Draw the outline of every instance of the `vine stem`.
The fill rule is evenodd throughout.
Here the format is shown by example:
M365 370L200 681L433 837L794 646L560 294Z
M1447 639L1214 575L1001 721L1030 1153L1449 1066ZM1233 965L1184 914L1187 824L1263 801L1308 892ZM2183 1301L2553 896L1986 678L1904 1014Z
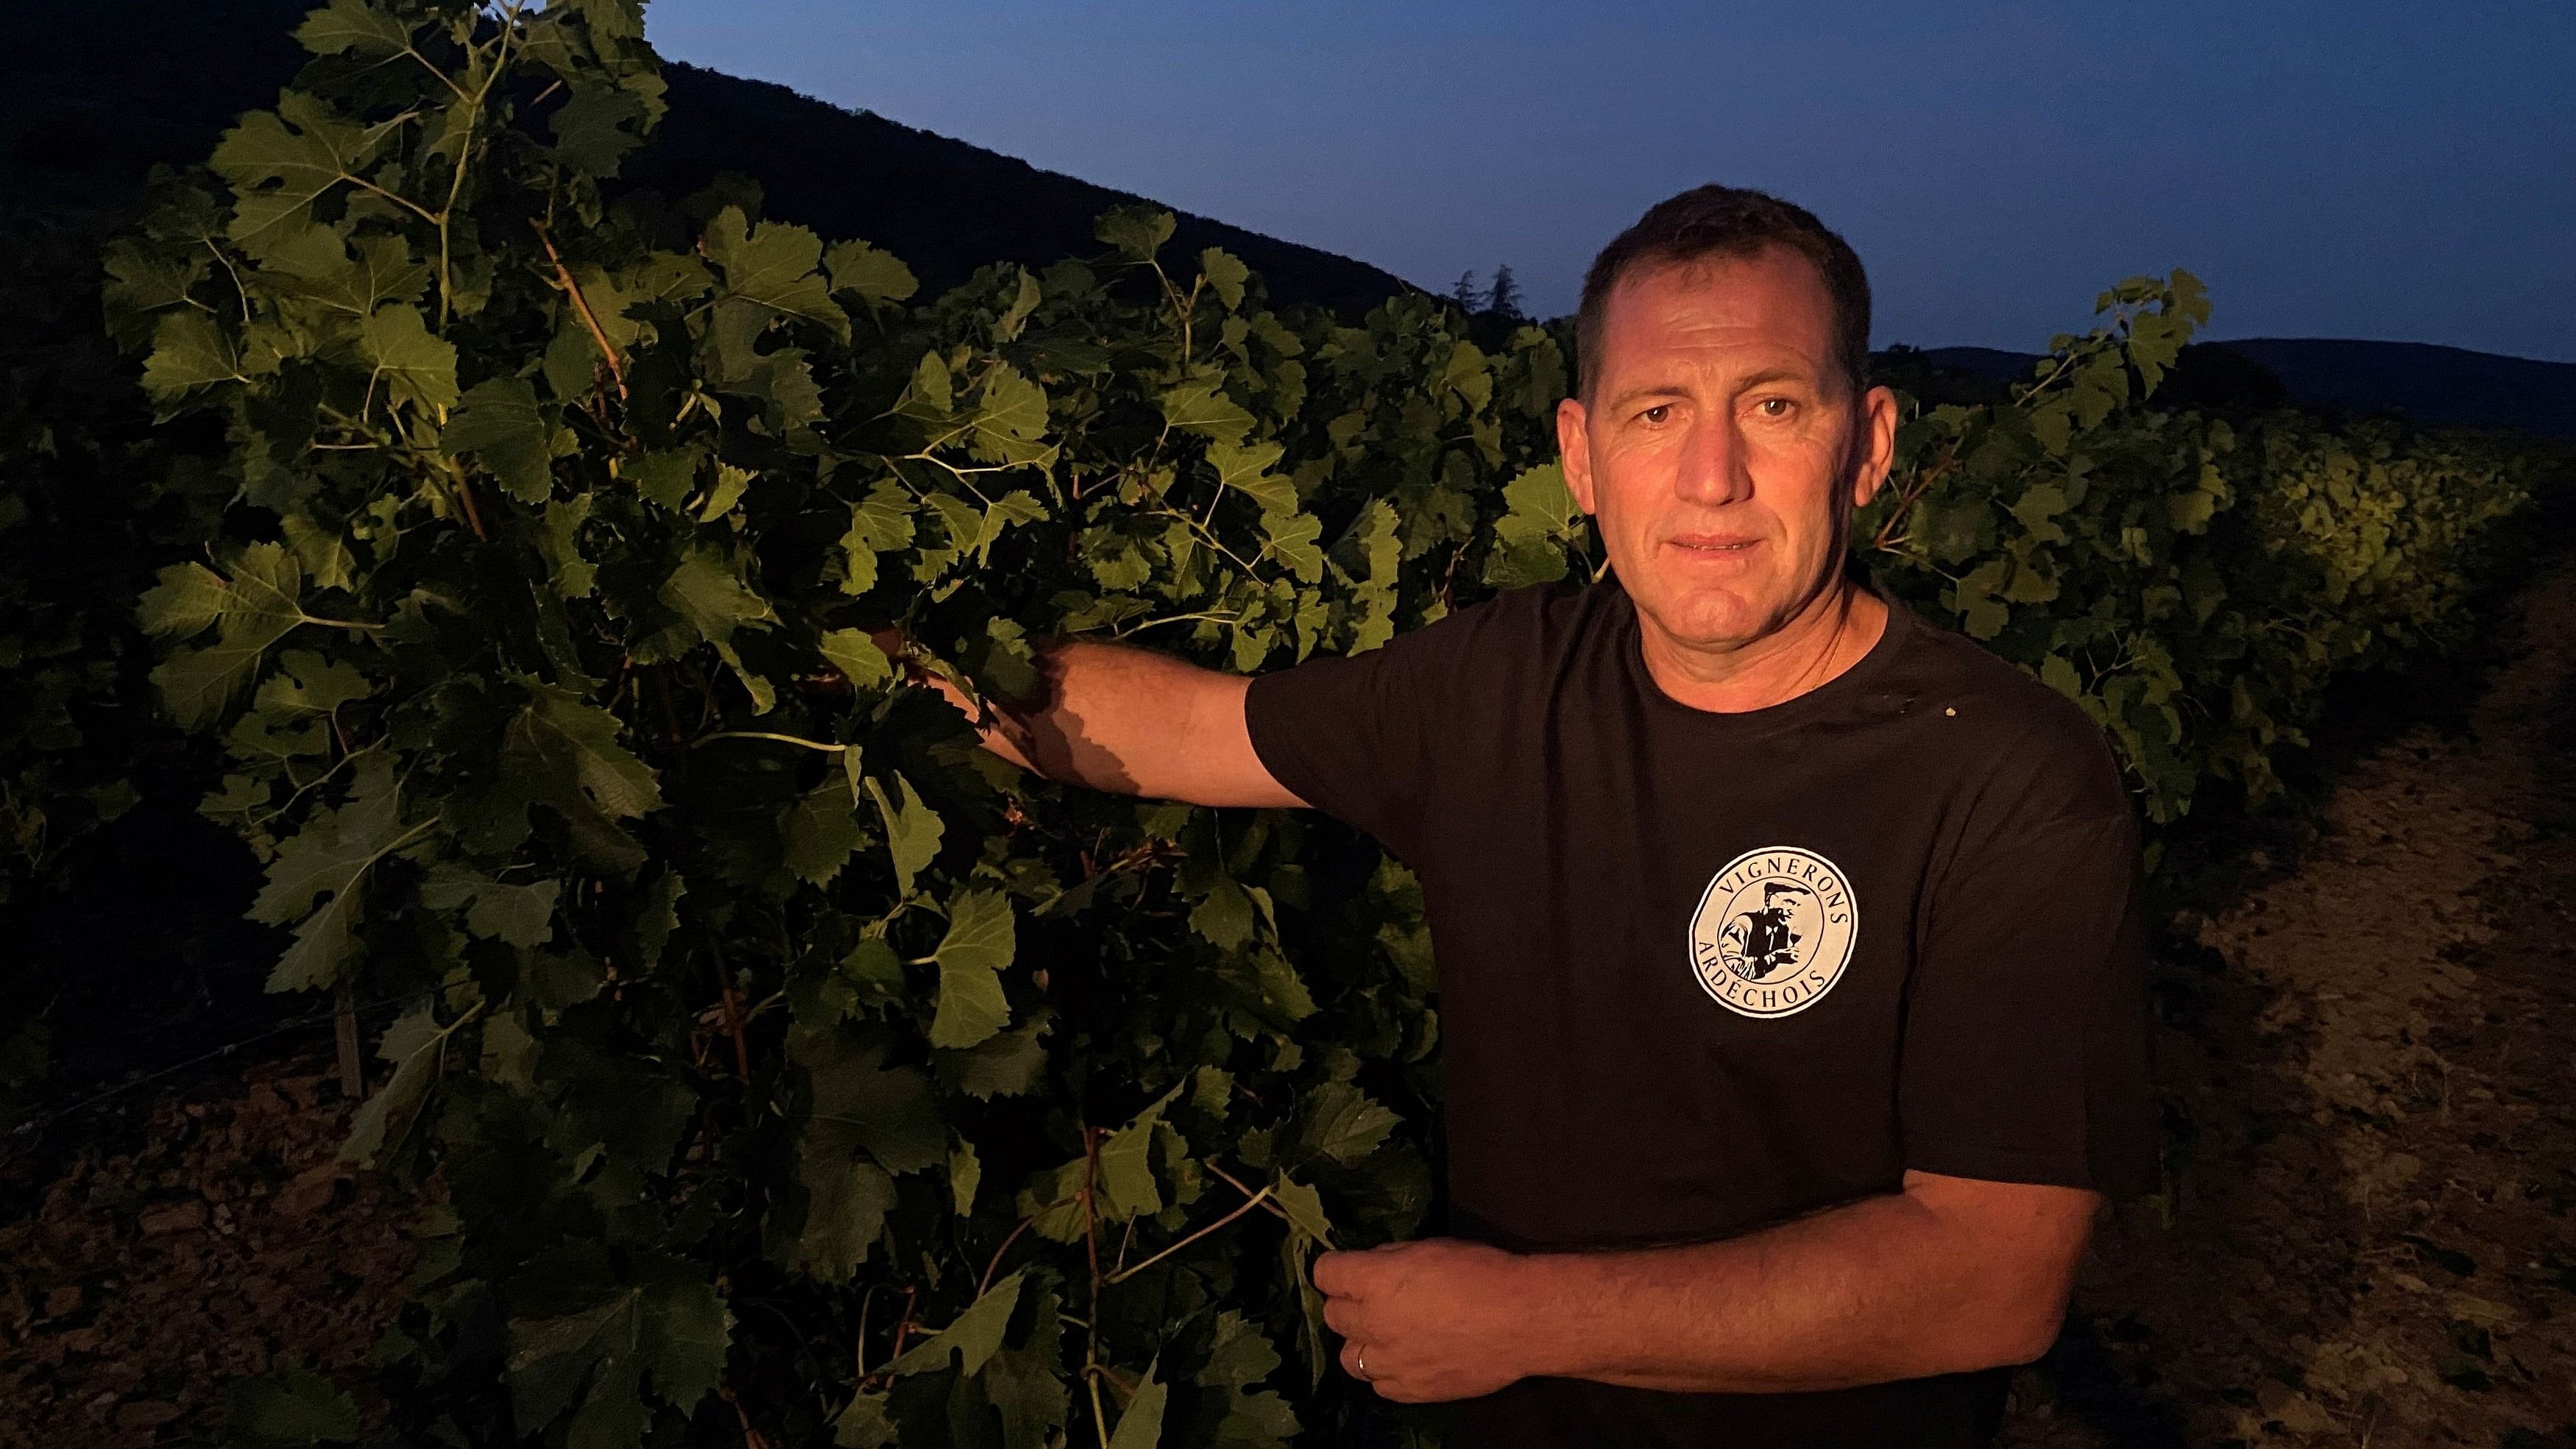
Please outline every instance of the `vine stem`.
M1892 547L1900 524L1904 522L1917 502L1955 466L1964 438L1953 438L1941 459L1928 468L1919 471L1900 494L1897 502L1879 528L1873 540L1873 547L1884 552Z
M856 1381L863 1386L870 1377L866 1364L868 1317L875 1288L873 1284L863 1291L858 1314L854 1366Z
M744 1092L748 1094L751 1087L751 1073L748 1060L748 1051L738 994L731 981L719 947L711 957L719 981L722 1021L730 1037L737 1060L738 1079Z
M489 542L489 535L479 515L472 490L461 468L454 468L454 490L470 528L479 542Z
M989 1289L992 1279L1009 1247L1035 1223L1035 1215L1022 1220L996 1249L978 1283L978 1295L979 1299Z
M558 251L544 222L532 217L529 222L538 235L554 271L555 285L567 294L611 372L621 403L629 397L621 357L609 341L600 322Z
M865 1328L864 1317L866 1301L863 1297L861 1327L856 1363L860 1372L856 1387L857 1393L864 1394L880 1381L891 1382L889 1371L894 1363L901 1358L906 1340L915 1326L914 1316L919 1290L917 1285L907 1287L904 1309L895 1328L891 1347L886 1366L875 1371L865 1369Z
M1273 1190L1271 1186L1265 1186L1229 1213L1204 1227L1195 1231L1135 1265L1112 1273L1104 1282L1112 1287L1143 1272L1157 1263L1203 1238L1220 1230L1263 1204Z
M918 1286L907 1287L905 1306L895 1330L888 1364L901 1357L905 1341L914 1327L914 1315L918 1294Z
M1110 1434L1106 1416L1099 1389L1099 1375L1094 1371L1098 1366L1087 1364L1084 1376L1087 1390L1095 1420L1095 1426L1102 1449L1110 1449Z
M1082 1128L1084 1151L1084 1175L1077 1195L1083 1215L1089 1278L1087 1313L1093 1325L1086 1335L1084 1373L1095 1420L1095 1428L1103 1448L1108 1449L1110 1432L1098 1389L1099 1347L1099 1313L1098 1300L1103 1281L1099 1260L1098 1227L1095 1192L1099 1138L1096 1129L1086 1123Z
M692 749L717 740L730 739L753 739L789 744L824 753L844 753L851 747L845 744L819 742L781 733L754 731L722 731L702 736L688 743Z
M439 330L442 337L452 315L454 295L452 225L462 194L478 127L490 92L507 69L512 39L516 36L519 4L506 5L491 66L470 99L459 101L469 107L464 135L459 138L448 196L435 221L439 245ZM450 84L461 95L463 90Z
M1248 1196L1255 1196L1255 1190L1251 1189L1211 1161L1204 1164L1210 1172ZM1266 1205L1269 1211L1294 1227L1298 1226L1287 1209L1273 1201ZM1328 1238L1317 1238L1324 1248L1330 1249L1333 1245ZM1265 1187L1263 1195L1269 1191Z
M743 1436L744 1449L770 1449L770 1442L752 1423L749 1416L729 1386L719 1383L719 1392L724 1402L736 1412L740 1429Z

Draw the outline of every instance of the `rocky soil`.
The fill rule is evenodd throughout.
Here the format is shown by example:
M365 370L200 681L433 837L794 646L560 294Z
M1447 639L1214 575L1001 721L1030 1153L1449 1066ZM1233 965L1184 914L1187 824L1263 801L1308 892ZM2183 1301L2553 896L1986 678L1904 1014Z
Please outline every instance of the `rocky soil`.
M2131 1208L2097 1239L2066 1335L2047 1361L2019 1377L2007 1443L2025 1449L2161 1449L2165 1446L2576 1446L2576 969L2576 578L2560 572L2519 600L2524 648L2494 678L2462 730L2416 729L2346 771L2298 862L2201 926L2206 974L2168 984L2158 1072L2187 1144L2170 1210Z
M352 1108L312 1064L286 1063L255 1070L204 1100L177 1098L59 1124L52 1131L82 1139L7 1161L0 1177L12 1209L0 1222L0 1445L121 1449L201 1441L222 1424L231 1381L299 1366L354 1383L413 1259L405 1218L335 1159Z

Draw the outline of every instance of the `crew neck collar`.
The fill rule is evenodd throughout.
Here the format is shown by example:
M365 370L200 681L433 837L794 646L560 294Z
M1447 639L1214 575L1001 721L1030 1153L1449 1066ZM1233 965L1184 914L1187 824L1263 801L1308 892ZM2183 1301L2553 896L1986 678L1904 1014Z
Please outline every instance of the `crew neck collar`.
M1634 603L1614 574L1605 575L1599 586L1610 589L1615 640L1625 681L1654 711L1696 723L1696 727L1759 733L1806 724L1847 710L1867 698L1901 653L1918 622L1911 610L1866 579L1861 582L1887 606L1887 618L1879 638L1848 669L1810 689L1777 703L1746 711L1713 711L1686 704L1670 696L1654 678L1642 651L1642 626Z

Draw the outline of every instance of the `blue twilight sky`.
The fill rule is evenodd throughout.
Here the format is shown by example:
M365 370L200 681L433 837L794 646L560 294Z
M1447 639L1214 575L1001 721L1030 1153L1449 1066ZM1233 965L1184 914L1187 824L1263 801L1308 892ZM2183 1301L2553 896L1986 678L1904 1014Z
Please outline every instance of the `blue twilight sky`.
M1362 259L1434 289L1507 261L1539 314L1570 311L1589 255L1655 199L1707 179L1768 189L1804 204L1853 241L1874 276L1878 341L2035 348L2088 322L2093 294L2122 276L2185 265L2212 287L2215 335L2384 337L2576 362L2576 0L2270 0L1966 4L1860 0L1812 4L1484 0L652 0L648 33L666 55L806 92L1229 222Z

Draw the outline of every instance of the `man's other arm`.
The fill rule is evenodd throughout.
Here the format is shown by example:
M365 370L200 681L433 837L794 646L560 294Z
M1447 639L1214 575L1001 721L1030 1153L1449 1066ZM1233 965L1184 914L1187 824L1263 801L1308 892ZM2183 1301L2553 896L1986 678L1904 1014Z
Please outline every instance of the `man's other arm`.
M1148 651L1081 641L1051 645L1040 657L1046 689L1039 703L1015 710L993 700L991 716L978 728L985 746L1014 763L1054 780L1110 791L1210 806L1302 807L1304 802L1273 779L1253 748L1244 715L1249 678L1204 669ZM931 681L972 720L965 698L944 680Z
M1554 1376L1681 1392L1784 1392L1842 1387L2028 1362L2053 1342L2100 1195L2081 1189L1991 1182L1908 1171L1903 1191L1851 1203L1739 1238L1693 1246L1596 1253L1515 1255L1486 1245L1439 1239L1320 1258L1314 1281L1328 1296L1326 1319L1345 1339L1343 1367L1364 1369L1380 1394L1402 1401L1437 1401L1488 1393L1520 1377Z

